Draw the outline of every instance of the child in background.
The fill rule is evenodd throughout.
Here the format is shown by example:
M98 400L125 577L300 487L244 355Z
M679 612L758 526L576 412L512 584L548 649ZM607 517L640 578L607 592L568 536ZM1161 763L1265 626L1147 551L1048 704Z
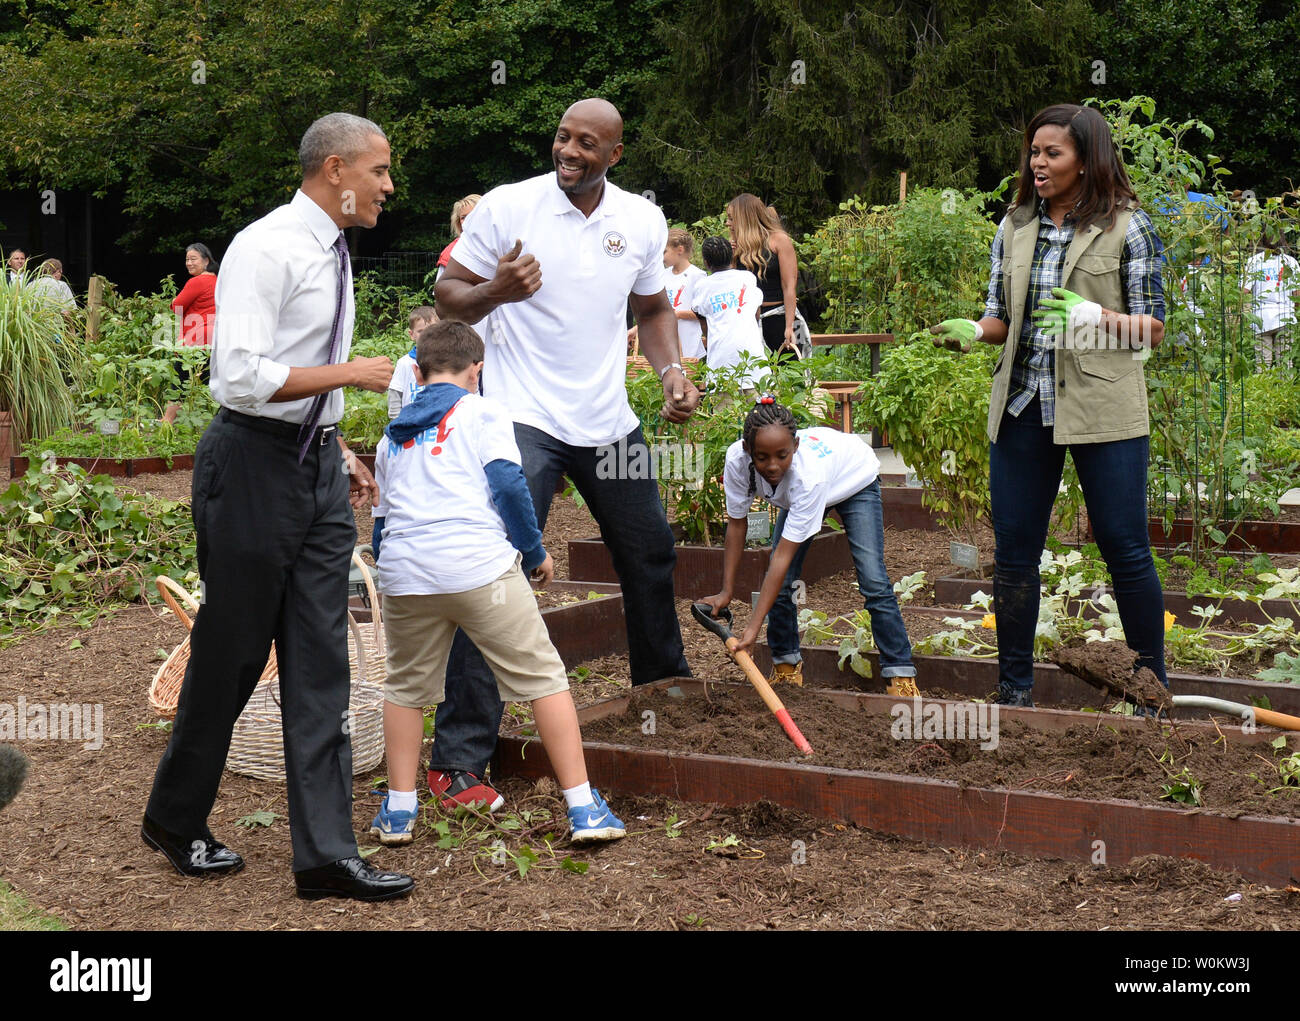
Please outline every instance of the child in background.
M439 321L434 307L428 306L418 306L411 311L408 318L408 335L413 344L412 348L397 361L387 392L389 420L398 416L403 407L412 402L422 387L416 360L416 342L421 331L427 326ZM381 489L380 501L372 511L373 526L371 547L374 560L378 563L383 529L387 510Z
M729 605L747 533L747 514L756 494L781 509L776 524L770 561L755 611L749 619L738 649L751 652L765 617L769 617L768 640L774 664L771 682L784 680L803 685L796 609L791 594L810 544L830 510L837 509L849 541L860 588L880 655L881 675L890 681L890 694L914 694L914 682L895 680L915 677L910 643L883 558L883 517L878 475L880 466L872 448L855 435L826 428L798 430L792 413L765 394L744 419L743 438L730 446L725 459L724 484L728 518L721 592L705 598L714 616Z
M762 300L756 277L750 271L732 268L732 249L729 241L720 237L709 237L703 242L702 253L709 275L695 285L693 310L705 323L706 364L710 370L738 365L743 353L757 360L766 361L767 354L757 316ZM767 372L765 366L757 366L745 374L741 389L750 395Z
M408 335L412 342L412 348L397 361L387 392L389 419L396 418L402 409L414 399L420 388L416 362L416 343L423 327L439 321L435 309L430 306L419 306L411 310L408 320Z
M370 831L385 845L411 842L419 807L415 787L424 730L423 706L443 702L448 654L458 626L480 650L496 678L502 700L531 702L538 732L564 794L574 842L612 840L626 835L623 825L588 782L578 721L563 664L550 639L525 572L549 584L555 568L542 543L509 413L501 405L476 393L485 350L482 340L468 324L451 321L433 324L420 334L416 358L426 385L390 425L376 458L376 478L389 507L384 559L378 565L384 593L384 628L388 646L384 712L389 791Z
M699 319L692 310L694 289L705 276L704 272L690 262L694 244L693 236L684 229L674 228L668 231L668 239L664 254L666 294L678 320L677 325L682 357L701 359L705 356Z

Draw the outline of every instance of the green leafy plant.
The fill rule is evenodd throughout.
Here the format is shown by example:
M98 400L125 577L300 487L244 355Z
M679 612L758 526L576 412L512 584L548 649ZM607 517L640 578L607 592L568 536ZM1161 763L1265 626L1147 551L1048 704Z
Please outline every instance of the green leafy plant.
M12 414L12 435L15 448L31 437L50 433L72 424L76 408L75 394L80 390L85 371L79 344L80 328L75 317L70 325L57 307L32 289L29 273L21 273L13 281L6 270L0 278L0 410Z
M196 576L195 534L188 505L118 489L107 476L89 476L78 466L64 466L47 473L35 466L0 495L0 645L57 621L69 620L87 626L105 609L147 596L154 576L165 573L181 582Z
M1189 768L1185 767L1176 773L1165 768L1169 778L1169 782L1161 785L1160 799L1176 801L1183 804L1199 806L1202 804L1203 782L1192 774Z
M894 450L914 469L923 486L923 499L953 534L976 546L975 525L990 516L988 481L989 449L986 433L992 373L998 352L987 344L961 356L934 346L926 334L906 344L893 345L885 352L880 373L863 387L867 418L887 430Z
M179 454L193 454L204 430L178 421L175 425L154 417L122 425L118 432L110 434L65 428L43 437L28 442L23 449L23 455L35 461L47 456L118 459L158 457L170 459Z
M753 402L742 393L742 384L753 363L746 357L737 367L720 370L701 369L697 384L704 392L699 408L688 421L679 425L666 422L659 415L664 402L662 384L653 371L643 371L627 383L629 401L641 424L647 443L655 454L656 476L665 505L671 508L686 541L712 545L725 528L726 510L722 478L727 448L741 437L743 421ZM823 423L830 412L829 404L816 392L815 383L830 365L830 356L821 352L806 360L766 361L768 376L762 387L792 412L800 429Z

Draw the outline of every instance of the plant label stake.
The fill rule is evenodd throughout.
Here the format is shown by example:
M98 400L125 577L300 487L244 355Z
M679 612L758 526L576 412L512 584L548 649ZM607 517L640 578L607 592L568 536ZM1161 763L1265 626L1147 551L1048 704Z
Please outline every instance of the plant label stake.
M964 543L950 541L950 560L953 565L967 569L976 571L980 570L979 553L977 546Z
M779 698L757 668L748 653L735 651L739 641L732 635L730 628L732 618L729 609L723 609L716 618L711 615L709 605L702 603L692 603L692 614L701 625L723 640L730 657L740 666L751 683L780 723L783 729L803 755L811 756L813 751Z

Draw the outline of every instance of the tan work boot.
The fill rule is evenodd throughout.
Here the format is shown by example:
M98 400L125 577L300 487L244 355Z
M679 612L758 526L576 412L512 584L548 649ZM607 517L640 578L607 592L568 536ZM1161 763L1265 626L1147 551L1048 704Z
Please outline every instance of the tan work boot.
M797 686L803 687L802 663L794 664L785 663L775 664L772 672L768 679L769 684L773 685L783 682L787 682Z
M917 698L920 694L914 677L902 676L888 678L889 682L884 693L897 697Z

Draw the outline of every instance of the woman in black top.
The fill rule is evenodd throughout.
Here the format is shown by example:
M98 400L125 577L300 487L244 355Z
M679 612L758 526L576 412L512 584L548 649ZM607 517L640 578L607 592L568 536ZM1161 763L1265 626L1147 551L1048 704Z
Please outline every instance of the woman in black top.
M774 212L752 193L741 193L726 206L726 224L731 235L736 267L754 272L764 293L760 318L765 345L771 352L796 350L795 336L797 257L791 238L782 228Z

